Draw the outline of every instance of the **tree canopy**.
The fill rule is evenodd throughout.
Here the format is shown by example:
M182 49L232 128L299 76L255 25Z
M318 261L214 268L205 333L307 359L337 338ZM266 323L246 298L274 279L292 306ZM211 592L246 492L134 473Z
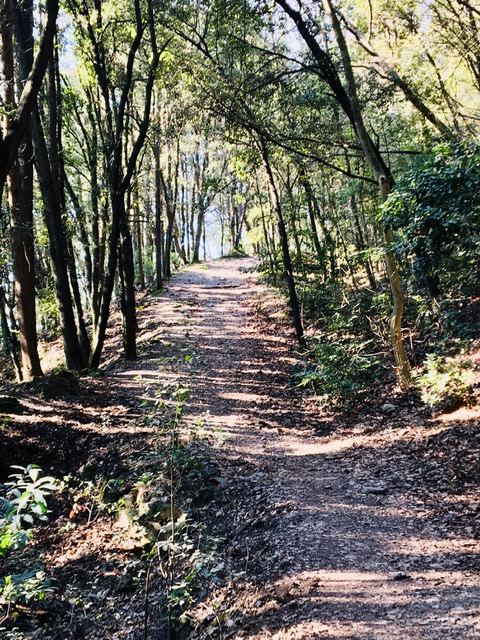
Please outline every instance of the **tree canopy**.
M308 301L328 290L382 292L388 280L393 297L390 330L396 372L402 385L409 384L409 364L403 340L406 303L408 324L415 323L414 299L454 295L455 270L462 269L461 295L476 295L475 264L478 110L478 7L471 1L449 0L435 3L331 0L320 2L216 0L212 2L132 0L112 4L93 0L68 0L54 36L57 8L52 2L38 16L28 2L5 2L2 50L5 167L10 197L4 209L13 245L4 233L1 300L4 349L11 356L18 377L40 375L35 335L62 332L67 366L74 369L99 366L113 302L117 301L123 317L125 356L136 358L136 290L160 286L176 266L238 249L258 254L269 276L287 286L297 336L302 344L324 309L313 309ZM11 168L23 140L32 145L35 166L30 201L22 203L14 198L29 166L18 156L19 175ZM30 268L23 263L14 243L20 228L29 230ZM37 20L39 43L35 60L26 59L28 27ZM22 306L34 289L37 309Z

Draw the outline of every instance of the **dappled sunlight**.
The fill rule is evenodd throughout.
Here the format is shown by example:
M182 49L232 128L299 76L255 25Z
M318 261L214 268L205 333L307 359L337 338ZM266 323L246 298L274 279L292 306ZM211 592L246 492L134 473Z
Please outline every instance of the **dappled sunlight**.
M359 441L355 438L345 438L343 439L334 439L321 443L314 443L299 441L289 442L284 444L285 451L286 455L297 457L322 455L340 452L357 446Z
M162 381L165 377L165 372L158 370L158 371L147 369L130 369L126 371L115 372L115 376L118 377L127 378L132 380L141 382L147 380Z
M234 392L222 392L218 394L219 399L220 398L232 400L236 400L244 402L268 402L270 397L256 394L252 393Z
M398 555L429 555L467 553L473 548L475 551L475 555L477 555L478 540L471 538L467 538L459 537L455 538L451 537L443 539L434 538L404 537L403 535L401 539L397 539L392 543L391 548L394 553Z
M295 441L286 443L285 448L286 454L296 457L334 454L339 453L359 447L372 449L385 447L385 443L392 444L398 442L416 440L419 436L415 427L402 427L404 426L393 429L389 426L367 435L363 430L358 430L358 435L343 437L337 433L333 436L316 442ZM448 428L443 425L432 424L429 430L429 435L436 435Z
M287 618L283 627L270 625L262 631L248 636L257 639L293 638L328 638L340 640L389 640L393 638L407 638L413 640L425 637L424 633L426 625L433 633L432 638L448 638L448 629L453 625L462 625L466 638L478 637L474 631L478 629L479 599L480 594L476 579L455 571L447 573L439 571L412 572L408 579L398 580L393 573L352 570L320 570L294 573L275 581L271 587L271 595L281 594L287 600L286 609L291 599L296 602L300 612L304 609L311 612L307 619L302 620L302 615L296 617L295 622L289 623ZM439 614L444 605L453 605L450 613ZM276 600L267 600L265 609L272 608ZM454 605L460 597L462 606ZM262 620L262 609L258 614Z
M152 461L152 484L165 472L154 456L166 446L157 436L169 425L164 405L178 408L178 434L181 445L199 443L199 454L191 466L211 479L209 501L189 502L189 517L197 518L215 546L202 568L219 578L195 606L203 612L192 637L225 637L264 640L398 640L447 640L480 637L480 545L470 524L477 514L478 490L455 495L428 478L431 496L419 492L423 460L453 428L440 418L420 422L408 401L398 403L396 415L385 415L374 402L361 414L351 413L345 421L324 411L305 389L297 389L292 374L299 369L292 336L284 326L268 327L261 314L263 298L251 303L252 285L246 273L224 278L232 270L216 265L195 265L170 283L169 288L151 303L146 297L139 336L140 358L131 368L114 353L110 369L84 385L83 395L68 404L75 408L66 427L61 418L64 405L59 401L23 404L27 413L23 417L26 446L35 419L43 422L35 437L41 442L53 438L54 446L43 455L48 469L52 460L62 474L79 468L79 448L100 490L106 480L124 479L128 504L138 501L138 477L150 478L143 460ZM125 583L125 600L144 598L145 573L131 591L117 567L133 552L139 552L146 543L127 511L116 512L116 502L108 506L109 516L87 496L79 505L86 508L70 517L66 494L61 543L46 560L68 586L71 577L89 571L101 579L84 585L105 609ZM149 586L152 612L165 596L165 583L154 562ZM447 520L465 497L471 519ZM444 459L435 459L427 471L444 473ZM175 388L182 386L191 390L176 405ZM143 632L141 614L134 633ZM200 485L199 475L192 475L192 484ZM207 583L202 576L196 596Z
M440 415L435 418L440 422L446 424L461 422L475 421L475 425L471 425L478 427L478 421L480 418L480 405L473 407L462 407L455 411L449 413L445 413Z
M294 348L285 341L283 332L262 334L262 324L246 322L241 274L236 281L219 279L216 267L196 266L191 276L192 283L198 275L201 281L192 288L188 272L174 290L180 303L167 304L167 313L155 319L165 321L165 335L145 348L161 356L162 375L136 372L137 380L152 384L143 396L155 398L155 384L182 384L192 389L185 401L185 422L199 436L204 436L239 470L234 479L227 473L224 480L238 503L243 499L243 489L237 494L236 484L239 480L252 483L253 498L249 510L226 533L235 568L247 569L248 603L235 602L230 618L240 614L260 631L248 633L251 639L317 638L372 640L425 640L424 621L444 639L456 621L456 606L462 601L465 638L472 637L470 621L478 613L480 579L468 568L477 562L479 543L464 533L454 540L435 528L433 507L415 501L413 483L400 474L376 473L375 462L390 452L424 442L450 428L449 424L435 419L418 427L409 411L400 411L398 416L379 415L371 420L359 418L355 424L343 424L304 400L304 393L296 390L291 375L297 360ZM263 580L268 571L269 583L262 583L267 593L254 596L249 580ZM224 511L220 500L218 525L232 517L227 507Z

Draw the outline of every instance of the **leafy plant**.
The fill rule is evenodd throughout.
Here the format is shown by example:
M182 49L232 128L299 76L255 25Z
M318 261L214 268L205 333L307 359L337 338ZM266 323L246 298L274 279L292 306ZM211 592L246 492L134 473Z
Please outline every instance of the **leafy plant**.
M432 407L447 410L453 410L462 404L468 401L472 389L473 373L469 363L452 357L446 357L436 354L428 354L426 362L426 372L418 378L418 386L420 387L422 400Z
M475 274L479 259L480 165L480 145L457 143L438 145L422 164L406 173L396 186L382 209L382 221L397 230L399 239L397 249L411 264L414 283L434 298L449 292L468 293L478 290L478 283Z
M167 607L171 617L183 624L189 620L188 613L188 608L192 603L200 580L206 580L218 583L222 581L218 574L223 570L223 564L219 564L216 552L217 539L210 538L207 542L202 539L204 549L199 549L199 544L194 542L190 534L187 521L184 528L178 536L173 551L178 562L182 561L185 568L183 575L176 577L171 584L167 597Z
M12 469L16 469L20 472L8 476L12 479L0 488L0 556L4 556L11 550L25 546L30 536L29 526L33 525L35 519L46 521L48 511L46 499L51 493L59 488L57 480L49 476L42 476L42 471L40 467L32 464L26 467L12 466Z
M23 604L27 604L32 601L39 602L43 601L48 593L53 592L54 588L51 581L43 570L28 570L20 574L16 574L8 575L0 579L0 604L5 605L10 605L18 602Z
M332 339L328 340L324 339L318 341L313 350L314 365L296 375L299 387L313 386L318 393L323 396L324 401L334 404L343 404L353 401L361 391L365 389L377 373L380 365L378 357L367 352L366 348L369 343L359 344L355 341L344 338L336 340Z

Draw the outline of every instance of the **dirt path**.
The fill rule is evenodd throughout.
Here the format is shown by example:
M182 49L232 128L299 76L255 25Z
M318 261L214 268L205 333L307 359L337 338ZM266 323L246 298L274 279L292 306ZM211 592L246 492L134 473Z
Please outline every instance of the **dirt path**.
M419 489L422 482L400 454L402 443L424 437L429 428L406 408L398 420L370 419L344 429L334 426L292 387L291 374L297 362L294 351L283 335L266 332L253 311L268 294L245 269L252 266L251 260L223 260L188 270L173 280L168 290L169 305L164 302L146 312L144 335L145 356L159 357L154 336L168 335L172 352L191 356L188 374L171 373L174 379L184 378L191 390L188 406L189 420L204 421L206 430L219 430L225 469L225 487L207 514L213 532L227 538L223 574L227 578L240 573L241 579L219 588L192 611L198 626L190 637L383 639L402 638L410 640L480 638L480 541L467 531L449 530L433 505ZM468 502L479 498L466 492ZM129 372L134 380L142 371Z
M162 295L143 295L140 312L139 359L132 367L121 358L119 315L112 316L104 370L95 376L52 375L16 389L22 412L5 417L0 434L0 479L7 479L11 465L35 462L56 478L65 478L65 490L51 496L49 522L37 528L26 551L3 559L0 576L42 568L55 586L41 606L0 607L0 636L13 640L161 640L166 637L164 563L145 558L145 528L135 528L148 490L155 499L169 491L164 472L169 449L168 411L157 402L164 384L189 386L185 419L208 440L192 448L190 461L202 462L191 477L204 490L204 479L214 476L219 489L206 505L194 501L188 534L203 531L208 577L197 580L196 602L188 612L194 624L187 632L180 628L177 640L208 638L378 640L467 640L480 637L480 405L431 419L414 394L396 395L378 380L358 416L335 420L321 411L311 394L296 389L291 376L301 364L278 296L256 280L252 259L218 261L189 268L174 277ZM176 575L179 579L187 564L179 556ZM179 500L185 500L195 487L189 485Z

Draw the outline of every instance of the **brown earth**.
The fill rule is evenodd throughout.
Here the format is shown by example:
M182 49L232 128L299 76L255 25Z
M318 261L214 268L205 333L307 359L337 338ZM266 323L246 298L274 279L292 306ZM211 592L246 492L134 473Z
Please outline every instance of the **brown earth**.
M80 379L78 397L71 388L66 396L46 401L33 386L18 393L25 413L12 419L0 433L4 479L7 465L37 462L57 477L103 468L103 477L122 479L124 492L135 479L132 469L158 448L158 427L145 419L166 383L189 386L185 417L212 469L218 488L212 500L193 508L194 519L205 527L202 537L214 543L215 569L202 579L188 612L192 626L177 632L180 638L330 638L340 640L435 639L463 640L480 637L480 478L478 412L475 408L432 418L414 395L402 394L376 384L364 409L344 420L323 413L311 393L296 389L291 376L302 364L277 297L255 278L251 259L229 259L192 267L175 277L163 295L146 297L141 315L140 360L131 367L117 358L113 341L103 376ZM88 496L72 504L72 492L54 496L51 523L38 531L28 553L39 555L60 589L49 599L44 611L19 609L18 619L6 622L6 637L47 639L80 638L167 638L161 602L166 588L161 565L141 558L141 543Z

